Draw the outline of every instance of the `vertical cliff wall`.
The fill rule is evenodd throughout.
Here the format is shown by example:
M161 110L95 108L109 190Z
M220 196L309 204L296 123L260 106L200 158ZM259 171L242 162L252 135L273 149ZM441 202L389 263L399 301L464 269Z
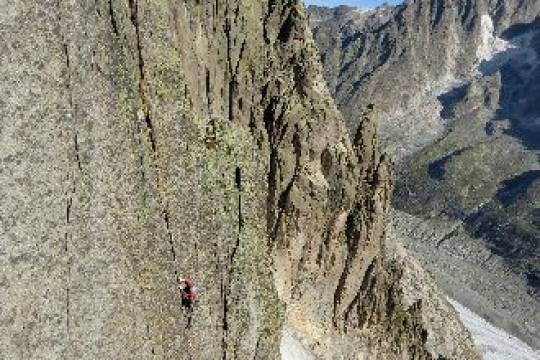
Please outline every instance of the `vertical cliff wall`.
M265 224L267 160L249 129L250 118L260 119L261 83L265 78L263 24L260 18L267 9L258 3L177 3L146 1L112 1L78 2L50 1L13 3L3 16L2 69L2 268L2 352L12 358L172 358L193 353L200 358L234 357L239 358L275 357L280 323L280 306L274 290ZM189 332L173 287L177 276L189 276L201 284L201 300Z
M331 357L333 352L348 357L364 355L389 358L474 357L473 344L459 324L444 333L430 324L418 298L405 298L404 266L385 255L383 218L388 206L391 181L389 160L379 151L372 114L367 113L352 144L323 81L302 4L296 1L148 1L144 0L75 2L52 1L2 3L0 57L0 160L0 236L2 244L0 255L0 354L12 359L179 358L224 359L277 358L280 329L285 320L320 356ZM173 286L178 276L189 276L200 284L200 299L189 329ZM437 313L455 319L445 303Z

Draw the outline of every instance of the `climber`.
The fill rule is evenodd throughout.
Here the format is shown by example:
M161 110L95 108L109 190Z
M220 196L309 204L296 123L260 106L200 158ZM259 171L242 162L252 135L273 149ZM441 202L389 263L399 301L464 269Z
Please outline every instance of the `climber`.
M182 298L182 307L189 311L192 310L193 305L197 298L196 288L192 281L186 279L180 278L178 281L178 290L180 291Z

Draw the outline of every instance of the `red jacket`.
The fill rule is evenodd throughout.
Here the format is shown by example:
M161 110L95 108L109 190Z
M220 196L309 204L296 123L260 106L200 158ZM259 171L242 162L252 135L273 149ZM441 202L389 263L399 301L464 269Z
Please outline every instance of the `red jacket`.
M193 290L189 292L185 291L182 291L182 297L184 298L188 298L192 300L196 300L197 296L197 293Z
M194 285L192 281L186 279L186 280L183 281L184 285L184 289L182 291L182 296L183 298L187 298L192 300L196 300L197 296L197 294L195 290L194 289Z

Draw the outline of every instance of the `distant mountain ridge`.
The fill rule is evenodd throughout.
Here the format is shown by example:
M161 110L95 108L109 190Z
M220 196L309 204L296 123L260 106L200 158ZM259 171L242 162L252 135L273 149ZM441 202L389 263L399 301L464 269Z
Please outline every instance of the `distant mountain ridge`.
M367 103L376 103L381 117L381 134L391 139L394 152L403 155L426 144L418 132L430 131L430 141L443 131L441 124L432 116L420 122L410 120L406 122L412 129L405 129L406 138L401 128L397 128L390 119L408 117L410 110L424 104L432 94L441 93L469 74L479 60L478 51L482 41L482 15L488 15L492 21L494 34L498 35L511 24L531 22L539 12L540 4L533 1L435 0L429 4L424 1L414 1L394 7L387 6L371 11L363 11L348 7L329 8L309 7L311 24L325 70L325 76L340 108L348 120L353 123ZM419 146L411 146L411 136L415 137L412 142L419 142ZM431 108L436 104L429 104Z
M446 233L441 237L433 237L435 251L429 255L433 269L437 267L436 250L447 245L475 266L475 275L479 276L493 265L503 273L510 271L516 276L516 296L524 300L493 299L471 278L467 286L475 293L482 294L487 307L515 306L514 316L501 309L492 312L503 327L512 328L536 348L540 347L540 315L529 316L528 303L540 311L538 292L540 281L540 162L540 88L540 35L539 26L540 2L531 0L474 0L462 1L446 0L422 1L416 0L394 7L384 7L371 11L360 11L350 7L328 8L309 7L311 22L329 85L350 127L354 128L363 106L373 102L380 117L380 131L387 147L397 162L398 176L393 206L430 222L432 228L422 235L415 230L416 221L401 219L396 222L399 233L425 245L426 249L416 248L421 257L429 246L429 233ZM472 240L489 250L489 256L481 261L468 245ZM509 318L519 319L518 324L508 325ZM444 276L445 269L439 269L440 276Z

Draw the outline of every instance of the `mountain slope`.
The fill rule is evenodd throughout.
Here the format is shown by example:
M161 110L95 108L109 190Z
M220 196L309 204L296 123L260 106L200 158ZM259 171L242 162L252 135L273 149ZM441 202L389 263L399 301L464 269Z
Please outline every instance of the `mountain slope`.
M310 7L311 23L329 84L350 126L354 127L364 104L375 103L381 118L381 132L387 147L397 161L398 174L394 196L396 208L437 224L433 231L449 235L440 239L432 238L433 243L456 238L463 239L463 243L448 241L458 252L467 249L468 239L474 239L495 257L505 260L500 271L510 269L527 283L528 288L515 287L521 296L531 298L534 309L540 309L538 294L540 267L538 213L539 127L538 90L539 39L538 20L540 5L537 1L441 1L414 1L395 7L382 7L373 11L362 11L345 7L330 9ZM522 308L516 308L516 314L500 315L498 325L522 337L536 347L540 346L540 331L537 316L530 318ZM401 233L414 233L417 221L401 221ZM526 320L513 329L507 324L512 317ZM496 312L494 302L487 296L485 306ZM470 283L473 292L485 292L476 284ZM479 262L475 271L479 274L486 270ZM471 306L466 298L465 291L459 301ZM442 281L447 291L456 290ZM461 224L453 228L444 227L453 223Z
M433 98L456 83L460 83L481 60L483 23L481 15L489 15L497 35L509 27L509 23L518 24L532 21L540 10L540 4L534 1L491 1L476 0L464 1L439 0L428 3L421 1L412 1L400 6L379 8L374 11L361 11L345 7L330 9L310 7L311 21L315 39L320 50L326 78L339 106L353 129L363 107L370 103L376 104L381 115L381 132L388 142L392 153L400 157L415 149L421 148L442 134L445 129L438 116L440 104ZM416 113L411 111L420 107Z

